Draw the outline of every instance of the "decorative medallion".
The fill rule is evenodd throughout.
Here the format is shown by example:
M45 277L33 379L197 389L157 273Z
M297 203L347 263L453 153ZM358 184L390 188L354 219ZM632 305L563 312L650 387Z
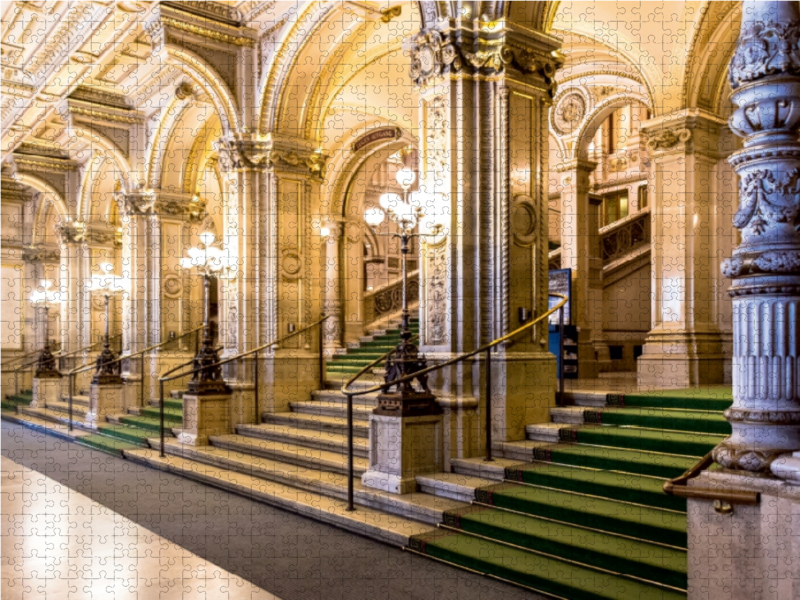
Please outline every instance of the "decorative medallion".
M172 299L176 299L180 298L183 291L183 285L180 276L174 273L167 273L162 280L162 291L165 298Z
M296 280L300 278L300 273L302 266L302 261L297 248L293 246L283 248L281 255L281 267L282 275L285 279Z
M530 196L522 195L516 195L511 206L510 225L515 244L524 247L529 247L534 243L536 235L537 223L537 217L535 207L533 200Z
M553 125L557 132L562 135L569 134L575 132L586 113L586 102L582 95L577 91L573 91L564 95L559 101L553 111Z

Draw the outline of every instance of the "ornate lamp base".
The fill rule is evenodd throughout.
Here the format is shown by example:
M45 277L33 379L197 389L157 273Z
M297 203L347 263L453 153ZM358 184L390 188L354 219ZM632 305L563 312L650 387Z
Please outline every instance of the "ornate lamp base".
M403 391L379 394L377 401L377 407L373 410L373 414L384 416L407 417L415 416L438 415L443 413L442 409L436 402L436 397L432 394L428 392L422 392L401 390Z
M221 394L230 394L231 390L222 377L222 369L217 364L220 360L216 351L212 346L210 339L207 338L194 360L192 364L192 370L205 369L195 373L188 385L188 390L190 394L202 395Z
M107 341L104 347L96 362L97 367L94 375L91 384L102 385L119 385L123 383L120 375L120 362L115 362L116 358L109 346Z
M38 358L37 369L35 377L44 379L45 378L61 378L62 376L60 372L56 368L56 361L50 350L48 344L41 352Z

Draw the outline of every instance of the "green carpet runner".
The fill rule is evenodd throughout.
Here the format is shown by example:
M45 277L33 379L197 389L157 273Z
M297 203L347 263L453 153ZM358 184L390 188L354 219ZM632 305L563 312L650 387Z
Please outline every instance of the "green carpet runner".
M352 348L347 350L346 354L339 355L327 361L326 366L327 375L354 375L364 367L396 347L400 340L400 328L387 330L385 335L374 337L373 341L362 342L358 348ZM410 323L410 329L413 335L419 335L419 318L411 318Z
M471 506L446 512L438 529L412 538L408 549L549 594L569 599L616 600L686 597L687 577L686 499L663 494L663 481L684 473L731 431L721 412L733 402L730 388L718 387L624 395L608 394L606 408L587 407L583 414L585 424L560 428L560 444L542 444L533 451L533 462L506 467L505 482L477 489Z
M17 406L28 406L33 400L33 395L32 390L24 390L16 394L6 394L0 403L1 410L7 410L16 413Z

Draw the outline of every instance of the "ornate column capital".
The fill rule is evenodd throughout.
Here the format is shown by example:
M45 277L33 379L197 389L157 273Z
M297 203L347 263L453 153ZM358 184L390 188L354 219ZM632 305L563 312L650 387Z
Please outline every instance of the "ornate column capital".
M73 244L78 244L87 242L87 228L85 223L81 221L70 221L59 226L58 231L62 243Z
M214 145L218 152L220 168L223 172L257 170L272 170L296 172L321 179L324 175L328 156L320 152L307 148L302 148L290 142L279 142L271 136L259 136L255 134L249 134L243 137L219 139Z
M645 145L651 157L658 158L666 155L699 153L711 155L718 159L722 155L719 146L719 138L725 124L724 119L702 109L694 108L674 112L657 118L651 119L643 123L640 130L641 134L645 139Z
M157 199L157 194L155 190L149 189L142 186L131 192L127 192L118 185L115 194L121 213L126 216L147 216L155 214L155 207Z
M23 248L21 255L23 262L31 263L35 263L58 262L60 259L60 251L57 249L50 249L32 246Z
M344 224L341 222L332 220L327 222L325 226L328 230L327 238L328 242L337 242L342 236L344 232Z

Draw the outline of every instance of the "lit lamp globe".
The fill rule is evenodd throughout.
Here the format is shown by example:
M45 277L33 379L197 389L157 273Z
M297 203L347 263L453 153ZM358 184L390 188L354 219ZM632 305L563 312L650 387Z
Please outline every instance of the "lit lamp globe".
M366 223L371 227L376 228L382 224L384 220L385 216L384 211L376 207L365 210L364 217Z
M383 193L379 198L379 203L381 207L385 210L393 210L402 203L402 199L397 193Z
M416 180L416 176L415 172L411 169L407 167L404 167L397 171L396 176L396 180L400 186L406 189L411 187Z

